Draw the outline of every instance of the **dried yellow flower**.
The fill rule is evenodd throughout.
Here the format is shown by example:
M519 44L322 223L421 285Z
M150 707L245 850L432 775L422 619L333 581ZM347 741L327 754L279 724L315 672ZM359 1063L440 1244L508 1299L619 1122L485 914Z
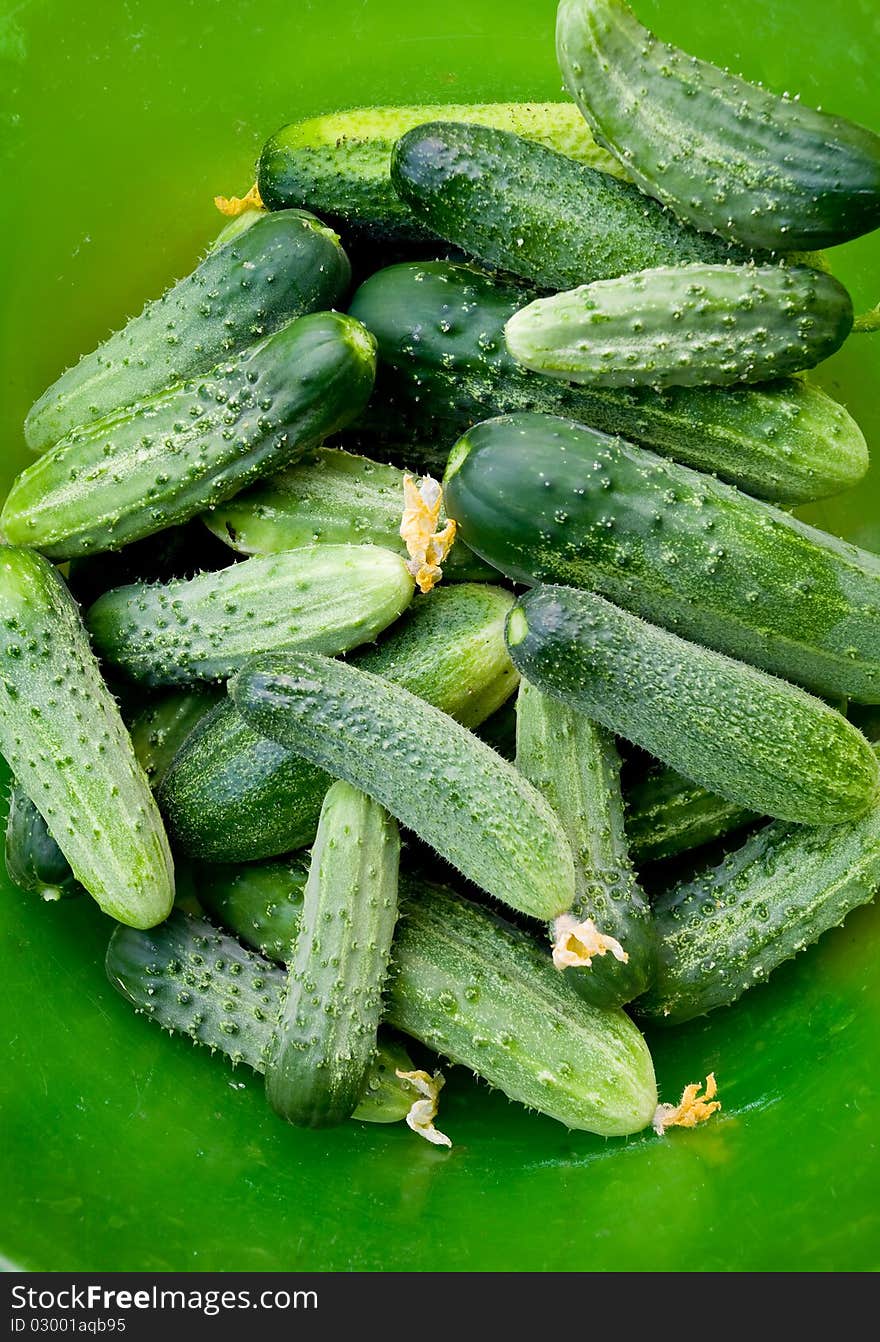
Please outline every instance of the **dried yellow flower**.
M569 967L590 967L594 956L603 956L609 952L620 962L627 963L629 956L618 940L601 932L591 918L580 922L571 914L565 914L557 918L554 927L553 963L559 971Z
M707 1120L722 1107L720 1101L714 1098L717 1094L717 1085L714 1071L707 1076L704 1095L700 1095L701 1085L697 1083L686 1086L678 1105L662 1104L658 1106L653 1119L654 1130L661 1136L667 1128L675 1126L692 1128Z
M215 196L214 201L215 206L223 215L233 218L253 209L260 210L264 207L256 182L247 193L242 197L233 196L228 198L221 195Z
M410 558L406 566L422 593L429 592L442 577L442 563L455 540L456 522L450 519L441 531L437 530L443 501L442 488L437 481L428 476L424 477L419 488L411 475L404 475L404 510L399 534L406 544Z
M423 1070L405 1071L396 1068L396 1076L410 1084L419 1096L413 1103L406 1117L406 1123L415 1132L433 1144L452 1147L450 1138L435 1128L433 1121L437 1113L439 1092L445 1083L443 1075L438 1071L432 1076Z

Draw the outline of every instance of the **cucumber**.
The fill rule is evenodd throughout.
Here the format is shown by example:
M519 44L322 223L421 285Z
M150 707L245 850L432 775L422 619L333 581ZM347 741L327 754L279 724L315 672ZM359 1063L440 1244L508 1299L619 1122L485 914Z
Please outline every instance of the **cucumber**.
M11 784L5 841L5 863L8 877L19 889L36 895L47 903L81 895L84 889L74 876L69 863L52 836L44 819L33 803L14 779Z
M730 1003L845 918L852 909L874 899L880 883L880 807L875 805L862 817L845 825L810 829L777 821L752 834L743 846L689 880L665 891L654 904L659 940L658 966L654 983L636 1007L642 1015L660 1024L679 1024Z
M880 560L713 479L604 434L556 417L527 414L477 424L452 451L446 480L445 506L467 544L510 578L523 582L553 582L595 589L611 601L686 638L758 666L824 695L870 702L880 700Z
M373 545L408 554L400 533L403 504L404 471L337 448L321 447L293 467L263 481L204 515L204 522L214 535L241 554L266 554L315 544L333 545L351 542L361 545ZM494 577L494 571L462 545L454 545L442 565L445 581L485 580Z
M716 237L684 228L673 215L643 195L637 188L508 131L460 123L435 121L406 132L393 148L391 168L392 186L411 211L433 232L484 263L516 274L542 289L554 291L655 266L748 260L749 254Z
M803 267L708 265L663 266L591 284L530 303L509 320L504 331L508 350L521 365L545 375L592 386L617 387L703 386L762 381L811 368L838 350L852 330L854 313L849 294L832 275Z
M562 826L542 796L476 736L421 698L373 673L317 655L287 653L256 658L229 683L234 705L253 729L286 745L335 777L343 778L380 803L469 879L513 909L535 918L552 919L569 910L575 898L573 857Z
M203 377L184 382L69 435L15 479L0 516L0 528L8 543L29 545L58 560L122 546L194 516L234 494L260 476L282 468L362 412L372 387L375 367L374 341L359 323L339 314L317 313L296 319Z
M759 819L755 813L705 790L666 766L656 764L641 778L631 783L626 792L627 814L626 829L631 855L636 863L649 863L688 852L734 832Z
M560 0L557 19L557 55L566 85L600 143L612 152L642 189L666 204L691 225L757 248L828 247L880 227L880 138L864 128L769 92L657 40L622 0Z
M136 927L148 927L166 918L174 899L174 882L171 856L162 823L113 698L103 682L73 599L50 564L31 552L4 547L0 553L0 748L24 792L35 803L76 878L107 914Z
M309 852L304 850L283 858L251 863L219 864L197 864L193 872L195 888L199 902L210 917L232 931L249 946L268 958L285 964L288 960L299 930L305 886L309 871Z
M105 959L109 981L134 1008L170 1031L181 1034L229 1057L234 1065L243 1064L263 1074L286 979L281 969L240 946L235 939L216 930L209 922L175 911L166 922L146 933L118 928L111 938ZM366 1121L395 1122L406 1118L414 1101L412 1087L395 1072L412 1070L412 1063L398 1042L382 1039L353 1117Z
M372 640L399 616L412 599L414 584L402 557L387 550L349 545L315 545L275 555L256 556L223 570L165 584L138 584L105 593L87 614L86 624L99 656L131 678L151 686L224 679L242 667L252 655L274 650L299 649L335 654Z
M538 587L522 596L508 619L507 636L512 656L522 675L544 691L630 740L707 789L742 806L776 818L817 825L841 823L865 812L874 802L880 782L877 759L864 737L841 715L803 690L648 624L594 594L563 587Z
M382 243L400 244L425 241L430 235L398 197L390 180L391 153L396 140L412 128L437 119L502 127L547 145L587 165L620 176L622 171L615 158L597 146L576 107L568 103L492 103L488 104L443 104L361 108L331 113L286 125L272 136L263 147L258 164L258 186L262 200L272 211L299 204L334 222L348 237Z
M68 567L68 586L82 608L89 607L108 590L138 582L164 582L227 566L229 562L229 550L207 534L197 518L189 522L147 537L112 553L93 554L71 560Z
M526 681L521 681L517 703L516 766L552 806L568 837L575 860L576 898L570 909L551 929L556 961L582 997L597 1006L619 1006L641 995L650 981L655 950L651 912L631 865L624 825L624 809L620 786L620 761L612 735L580 713L540 692ZM596 948L591 956L581 937L585 921L619 946Z
M416 896L406 901L395 939L387 998L387 1020L452 1060L471 1068L508 1096L571 1127L614 1137L636 1132L650 1123L657 1101L652 1061L644 1040L623 1011L595 1008L579 997L566 976L557 972L545 950L518 928L448 891L420 884Z
M751 493L789 506L842 491L863 477L869 464L866 444L859 427L842 406L798 377L760 386L721 388L676 387L658 391L648 387L615 389L579 386L541 377L517 365L505 346L503 332L507 320L535 296L526 286L494 280L466 266L439 262L393 266L377 273L358 288L350 309L378 339L380 363L376 392L363 423L373 435L410 435L419 440L419 462L442 471L453 438L489 414L535 411L564 414L604 431L627 437L703 471L714 473ZM414 460L415 452L406 447L403 459Z
M75 430L128 406L152 397L170 386L208 373L215 365L300 315L334 306L344 297L350 281L350 265L336 235L314 217L298 210L260 217L247 231L209 252L192 273L180 281L60 377L36 402L25 420L25 437L33 450L42 451Z
M327 774L292 751L252 730L228 700L203 722L181 750L160 791L160 802L177 848L202 859L221 862L255 859L285 853L312 843L323 797L331 781ZM376 647L355 655L356 663L409 689L468 726L476 726L495 711L515 690L518 678L504 644L504 621L514 600L509 593L487 585L462 584L417 597L405 615Z
M358 1102L376 1046L384 985L396 919L400 839L397 824L382 807L346 782L335 782L325 796L304 894L299 931L291 955L287 981L266 1068L266 1093L273 1110L290 1123L309 1127L333 1126L350 1117Z
M134 752L154 792L161 784L182 744L197 725L224 697L221 692L210 688L199 687L182 690L171 690L149 701L127 720Z

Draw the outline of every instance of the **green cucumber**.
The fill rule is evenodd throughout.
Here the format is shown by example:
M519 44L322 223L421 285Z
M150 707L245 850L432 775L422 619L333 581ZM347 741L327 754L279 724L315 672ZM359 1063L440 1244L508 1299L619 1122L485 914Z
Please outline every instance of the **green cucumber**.
M403 502L404 471L337 448L321 447L293 467L261 482L203 516L212 533L241 554L266 554L315 544L332 545L347 543L378 546L406 554L406 547L400 536ZM445 581L491 580L494 571L462 545L454 544L442 566Z
M472 881L510 907L535 918L551 919L569 910L575 898L573 856L560 822L536 789L472 733L423 699L371 672L316 655L288 653L256 658L229 683L235 707L255 730L279 741L329 773L365 791Z
M545 378L519 367L508 352L502 335L508 319L535 296L526 286L496 281L466 266L436 262L392 266L375 274L358 288L350 310L378 340L380 363L376 392L363 423L373 435L412 435L419 441L418 463L442 471L452 438L489 414L541 411L566 415L609 433L618 433L702 471L714 473L752 494L789 506L842 491L864 476L869 462L862 431L845 409L819 389L796 377L764 385L727 388L673 387L660 392L649 387L613 389L579 386ZM402 449L404 460L415 460L413 449Z
M158 789L183 743L198 724L223 698L221 692L210 688L199 687L182 690L171 690L151 699L128 718L128 726L135 754L153 791Z
M137 927L148 927L166 918L175 897L172 859L161 820L115 703L103 681L74 602L57 573L43 558L25 550L0 549L0 747L21 787L38 808L75 877L108 915Z
M68 586L82 608L89 607L108 590L138 582L163 582L227 566L229 562L228 550L205 532L198 518L147 537L112 553L91 554L71 560L68 567Z
M662 266L591 284L532 302L509 319L504 332L508 350L520 364L540 374L587 385L611 388L726 385L767 380L811 368L838 350L852 330L854 314L850 295L832 275L802 267L709 265Z
M83 888L73 874L69 863L49 831L48 825L34 804L14 779L11 784L5 841L5 865L10 880L20 889L36 895L46 902L54 902L83 894Z
M500 127L544 144L586 165L621 176L622 170L614 157L597 146L576 107L568 103L492 103L488 104L435 104L408 106L359 108L327 114L287 125L270 137L260 153L257 180L262 201L272 210L303 205L336 224L349 237L393 244L420 242L431 236L395 193L389 174L394 143L406 132L429 121L446 120Z
M225 679L243 666L251 656L268 651L300 649L335 655L372 640L398 618L413 597L414 584L402 557L387 550L350 545L315 545L279 554L253 557L220 571L166 584L138 584L113 590L101 597L86 615L86 624L99 656L131 678L151 686Z
M631 782L626 791L627 814L626 830L633 861L643 864L656 861L688 852L736 831L758 819L755 813L707 791L666 766L655 764L643 777Z
M61 559L122 546L194 516L234 494L259 477L293 463L303 452L362 413L372 387L375 367L374 341L359 323L338 313L315 313L296 319L203 377L184 382L69 435L15 479L0 516L0 529L8 543L20 543Z
M552 582L593 589L625 608L684 637L798 683L828 698L847 697L868 702L880 700L880 559L805 524L716 480L570 421L533 413L478 424L452 451L446 480L445 506L469 546L512 579L522 582Z
M307 849L279 859L231 864L197 864L193 872L195 888L199 902L210 917L232 931L249 946L268 958L286 964L299 931L305 887L309 872L310 859Z
M521 674L544 691L630 740L707 789L744 807L777 818L815 825L842 823L864 813L874 802L880 782L877 759L864 737L840 714L803 690L648 624L594 594L563 587L538 587L522 596L508 619L508 645Z
M344 296L350 280L350 267L336 235L312 216L296 210L260 217L247 231L211 250L191 274L180 281L60 377L36 402L25 420L25 436L31 448L41 452L71 432L132 404L152 397L169 386L203 375L240 349L269 335L292 318L336 305Z
M160 791L160 802L176 847L201 859L222 862L255 859L285 853L312 843L323 798L331 780L327 774L292 751L252 730L228 700L203 722L181 750ZM405 615L376 646L354 656L357 664L408 688L469 727L478 725L510 697L519 681L504 643L504 623L514 599L508 592L482 584L460 584L417 597Z
M880 138L860 126L803 105L797 98L781 97L657 40L622 0L560 0L557 19L557 54L565 83L600 143L612 152L642 189L666 204L691 225L755 247L773 248L826 247L880 227Z
M145 933L119 928L111 937L106 956L108 980L135 1009L169 1030L226 1055L234 1065L243 1064L263 1074L286 980L283 970L242 947L235 939L216 930L209 922L175 911L165 923ZM413 1088L395 1073L413 1069L405 1050L395 1041L383 1039L353 1117L369 1122L397 1122L407 1117L413 1102Z
M554 291L655 266L748 260L749 254L716 237L684 228L672 214L643 195L637 188L508 131L460 123L435 121L406 132L394 147L391 166L392 185L406 205L432 231L484 263L518 275L542 289Z
M357 1105L376 1046L383 991L398 908L397 894L400 840L397 824L383 808L346 782L335 782L325 796L305 887L298 934L291 951L287 981L266 1068L266 1095L274 1111L294 1125L313 1127L331 1126L349 1118Z
M596 1006L619 1006L642 994L650 981L655 951L651 911L635 877L629 855L620 785L620 761L612 735L582 714L547 696L523 679L517 699L516 766L549 802L566 831L575 860L576 898L569 911L551 928L555 958L580 995ZM589 952L579 935L586 920L604 937L610 937L619 945Z
M853 908L873 900L880 885L880 807L875 805L862 817L845 825L809 829L776 821L751 835L742 847L690 879L665 891L654 904L659 941L658 963L655 981L636 1007L641 1014L661 1024L679 1024L730 1003L845 918Z

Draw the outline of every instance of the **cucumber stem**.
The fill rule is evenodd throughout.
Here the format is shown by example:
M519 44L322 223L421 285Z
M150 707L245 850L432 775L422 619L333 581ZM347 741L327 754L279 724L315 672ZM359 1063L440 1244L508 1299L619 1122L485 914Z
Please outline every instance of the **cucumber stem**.
M527 637L529 630L527 618L521 607L515 607L508 616L506 630L506 641L509 648L519 645Z
M852 333L861 334L869 334L877 332L880 328L880 303L871 309L855 317L852 329Z

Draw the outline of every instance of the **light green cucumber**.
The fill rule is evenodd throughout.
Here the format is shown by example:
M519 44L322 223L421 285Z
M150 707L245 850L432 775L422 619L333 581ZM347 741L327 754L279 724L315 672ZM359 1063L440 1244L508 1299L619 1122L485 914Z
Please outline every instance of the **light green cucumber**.
M803 267L712 265L693 264L646 269L535 300L510 318L504 332L509 353L522 365L544 375L578 383L611 388L724 385L765 381L811 368L838 350L854 327L851 296L832 275Z
M217 931L209 922L175 911L167 921L146 933L119 928L110 941L105 961L109 981L135 1009L166 1029L228 1056L234 1065L243 1064L263 1074L286 980L283 970L244 948L232 937ZM414 1066L400 1043L382 1037L353 1117L370 1122L395 1122L406 1118L415 1095L411 1085L397 1076L398 1071L411 1071Z
M176 847L203 860L223 862L257 859L293 851L313 841L323 796L332 781L322 769L249 727L228 700L200 725L182 748L160 791L160 802ZM504 622L514 600L508 592L483 584L461 584L416 597L404 616L376 645L353 655L357 664L403 686L470 727L478 725L504 703L514 691L519 680L504 643Z
M0 515L0 530L8 543L25 545L58 559L118 548L183 521L228 498L258 478L286 466L362 412L372 387L375 369L375 341L357 321L337 313L314 313L294 320L204 376L186 381L66 436L15 480Z
M272 650L302 649L334 655L371 640L397 619L412 599L414 584L402 557L384 549L345 545L312 546L278 554L254 557L220 571L164 584L137 584L105 593L87 613L86 622L93 644L103 659L133 679L151 686L224 679L242 667L251 656Z
M307 849L277 859L229 864L195 864L193 874L195 888L199 902L209 916L267 958L287 964L299 930L305 888L311 858Z
M371 672L316 655L291 653L255 658L229 685L234 704L251 727L304 756L334 777L343 778L379 802L469 879L509 906L532 917L551 919L570 909L575 897L573 856L561 824L538 791L472 733L423 699Z
M523 679L517 698L516 767L549 802L566 832L575 861L576 897L569 910L550 927L558 964L582 997L597 1006L618 1006L632 1000L645 990L652 974L655 949L651 911L636 878L629 855L620 782L620 760L612 735L572 708L548 696ZM618 947L591 950L582 939L588 921L600 935L614 939Z
M263 481L204 515L204 521L214 535L242 554L266 554L315 544L332 545L347 543L378 546L406 554L406 546L399 536L403 510L404 471L337 448L321 447L293 467ZM488 580L495 572L461 544L454 544L442 566L445 581Z
M266 1067L266 1093L271 1107L284 1119L299 1126L322 1127L338 1124L353 1113L375 1053L384 987L398 907L399 832L396 822L382 807L346 782L334 782L324 799L304 893L298 934L290 952L287 982Z
M74 601L50 564L31 552L4 547L0 555L0 747L22 789L36 805L76 878L107 914L135 927L148 927L166 918L174 899L174 882L171 856L162 822L116 705L102 679Z
M301 205L334 222L347 236L387 244L405 244L426 240L430 235L396 194L389 178L393 145L406 132L434 119L500 127L548 146L584 164L620 176L623 171L615 158L596 144L583 119L571 103L541 103L436 104L359 108L326 114L287 125L271 136L263 147L258 166L258 184L262 200L272 210Z
M808 825L843 823L864 813L875 802L880 778L876 757L864 737L835 710L792 685L646 623L596 595L567 587L537 587L522 596L509 617L507 635L511 654L522 675L543 690L638 745L710 791L751 810Z
M626 830L631 856L636 863L645 864L685 853L733 833L758 819L754 812L707 791L666 766L656 763L641 777L631 782L626 790Z
M213 247L192 273L185 277L59 378L36 402L25 420L25 437L34 450L43 451L71 432L178 383L205 374L236 351L266 337L293 318L339 304L350 282L350 265L336 235L313 216L298 210L257 217L249 228Z

